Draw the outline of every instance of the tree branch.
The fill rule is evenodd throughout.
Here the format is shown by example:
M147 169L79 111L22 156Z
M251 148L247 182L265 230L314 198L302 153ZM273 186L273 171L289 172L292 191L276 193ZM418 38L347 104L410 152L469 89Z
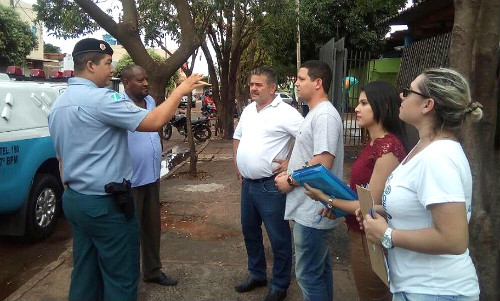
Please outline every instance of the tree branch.
M115 36L118 32L119 29L117 23L108 15L99 8L95 3L90 0L75 0L76 3L93 19L103 28L111 34Z
M128 26L130 26L129 30L138 33L138 13L136 5L134 1L132 0L121 0L123 8L123 23L128 24Z

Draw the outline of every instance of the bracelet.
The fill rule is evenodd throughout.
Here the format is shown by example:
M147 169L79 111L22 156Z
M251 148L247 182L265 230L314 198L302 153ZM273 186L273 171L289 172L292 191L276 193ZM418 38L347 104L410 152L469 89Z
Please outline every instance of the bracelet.
M291 174L290 174L287 179L287 183L292 187L296 186L294 185L294 181Z

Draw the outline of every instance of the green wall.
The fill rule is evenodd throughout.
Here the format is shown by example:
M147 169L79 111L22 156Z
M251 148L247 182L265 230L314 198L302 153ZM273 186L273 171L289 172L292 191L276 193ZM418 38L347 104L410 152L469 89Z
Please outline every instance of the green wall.
M397 82L397 77L399 70L401 58L381 58L383 59L372 60L370 63L370 70L372 70L370 73L369 81L379 80L383 80L389 82L395 86L396 86ZM374 69L373 67L374 64Z

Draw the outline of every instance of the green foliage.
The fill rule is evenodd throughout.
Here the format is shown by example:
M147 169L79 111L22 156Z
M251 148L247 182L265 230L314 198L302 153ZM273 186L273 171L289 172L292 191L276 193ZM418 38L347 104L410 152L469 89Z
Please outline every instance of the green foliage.
M61 53L61 48L52 44L48 43L44 43L44 53Z
M295 0L286 0L278 3L269 12L265 21L265 26L260 30L257 38L262 48L264 47L267 59L262 63L273 67L278 72L278 80L280 84L285 83L287 75L296 75L296 35L297 21L295 9Z
M121 77L121 71L127 66L135 64L135 63L129 54L125 54L118 62L115 68L115 72L114 72L113 76L119 78ZM166 87L165 91L167 93L171 91L175 88L180 76L180 75L178 70L169 80ZM167 60L156 53L155 53L153 49L147 49L148 54L150 55L153 60L158 61L163 61Z
M0 5L0 65L8 65L17 64L22 65L25 61L26 57L36 45L37 39L31 30L29 24L21 20L19 14L12 8Z
M175 16L175 9L170 0L137 0L137 8L140 13L139 24L140 28L142 28L142 33L144 37L144 40L147 45L152 45L156 38L163 40L167 33L173 33L174 39L178 40L177 34L179 26L178 21Z
M300 0L300 9L301 53L301 62L319 57L319 49L332 38L338 39L346 37L346 47L351 50L368 50L375 54L382 52L384 44L383 37L388 31L388 27L382 24L383 20L394 14L405 4L405 0L305 0ZM278 70L289 75L295 75L296 61L297 17L295 0L287 0L279 4L276 10L270 13L271 18L266 19L267 24L259 33L260 44L265 50L268 56L268 62Z
M100 28L98 24L93 21L74 1L64 0L37 0L37 3L33 7L37 14L37 21L43 22L48 31L59 37L68 38L76 38L82 35L91 34Z
M154 45L156 40L162 40L167 36L171 37L175 42L180 42L180 27L175 8L173 5L173 0L137 0L137 6L140 16L138 20L144 40L146 45ZM202 32L207 21L207 17L211 15L210 12L213 8L206 0L190 0L191 11L194 21L194 27L198 32Z
M101 28L96 22L92 19L72 0L38 0L34 7L37 14L37 20L43 22L49 32L59 37L68 38L75 38L84 35L90 34ZM167 35L178 41L180 38L179 23L174 5L172 0L137 0L136 3L138 14L138 20L139 30L146 46L158 45L157 40L163 41ZM195 22L195 26L199 31L203 30L202 23L206 22L205 18L210 15L209 13L210 6L206 0L192 0L190 3ZM110 12L122 10L120 6L115 6L105 11L109 17L113 18ZM95 0L91 0L96 4L102 1Z
M384 43L383 38L389 28L381 22L396 13L407 2L404 0L373 0L369 1L361 0L315 0L313 1L301 1L301 16L300 20L301 32L302 61L317 58L319 48L332 38L339 39L345 36L346 40L346 48L353 50L365 50L374 53L380 52L383 48Z

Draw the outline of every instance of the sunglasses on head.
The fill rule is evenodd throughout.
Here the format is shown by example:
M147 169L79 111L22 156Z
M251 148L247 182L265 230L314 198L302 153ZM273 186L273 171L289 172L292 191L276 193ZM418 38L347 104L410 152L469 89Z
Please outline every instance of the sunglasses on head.
M431 98L431 97L422 93L412 90L409 88L404 88L402 93L404 97L406 97L411 93L413 93L421 96L425 98Z

